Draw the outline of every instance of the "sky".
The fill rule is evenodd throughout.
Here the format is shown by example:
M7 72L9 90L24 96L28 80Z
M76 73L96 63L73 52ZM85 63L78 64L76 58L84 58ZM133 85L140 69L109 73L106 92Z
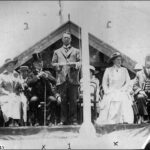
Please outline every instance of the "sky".
M143 1L61 1L63 20L63 24L68 20L68 14L70 14L71 21L75 23L105 42L127 55L132 59L142 64L144 63L145 55L149 53L150 45L150 2L146 1L142 2ZM0 66L4 64L5 59L9 58L13 58L21 53L49 34L60 26L60 22L59 11L60 10L59 1L5 1L0 1ZM109 21L109 28L107 25Z

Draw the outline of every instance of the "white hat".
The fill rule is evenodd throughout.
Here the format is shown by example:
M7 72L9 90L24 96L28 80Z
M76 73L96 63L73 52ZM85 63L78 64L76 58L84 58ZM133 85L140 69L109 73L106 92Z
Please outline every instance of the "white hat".
M28 71L29 69L29 67L27 66L20 66L20 69L18 70L19 72Z
M95 72L95 67L91 65L90 64L90 68L89 66L90 70L91 70Z
M134 68L134 70L142 70L143 66L141 64L137 63Z
M8 64L12 63L16 64L18 60L14 60L10 58L9 58L5 60L4 64L5 68Z

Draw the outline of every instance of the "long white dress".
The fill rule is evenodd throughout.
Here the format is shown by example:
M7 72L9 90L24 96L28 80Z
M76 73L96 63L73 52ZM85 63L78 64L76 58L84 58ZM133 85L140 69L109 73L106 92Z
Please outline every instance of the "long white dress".
M10 119L8 118L19 119L21 118L20 114L21 115L21 97L17 94L19 85L20 84L18 78L18 73L14 71L13 73L10 73L6 71L0 75L0 106L3 113L4 121L6 122Z
M133 111L132 106L132 99L130 95L128 90L128 86L130 81L130 78L127 69L123 67L120 67L117 71L114 66L113 67L107 68L104 73L102 85L105 93L103 98L100 104L100 113L99 117L96 122L98 123L96 124L110 124L125 123L123 122L129 123L133 123L134 119Z

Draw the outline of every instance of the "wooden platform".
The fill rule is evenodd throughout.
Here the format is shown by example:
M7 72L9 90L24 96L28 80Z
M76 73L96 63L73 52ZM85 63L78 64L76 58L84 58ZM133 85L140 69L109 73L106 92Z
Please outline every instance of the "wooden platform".
M46 126L30 127L32 126L20 127L0 127L0 136L3 135L26 135L37 134L43 131L51 132L58 131L71 132L75 132L79 133L80 125L75 126L69 125L65 125L63 126L56 126L50 127ZM110 133L116 131L131 129L147 129L149 132L150 135L150 124L138 124L140 125L134 124L116 124L114 125L102 125L104 126L98 125L94 125L97 133L102 135L105 134Z
M84 139L79 138L79 132L80 126L59 126L49 127L45 126L35 127L1 127L0 130L0 139L1 145L3 145L5 149L41 149L43 145L47 146L44 148L49 149L68 149L68 143L71 143L71 149L105 149L128 149L126 148L133 149L141 149L141 148L147 139L150 134L150 124L143 124L139 125L133 124L119 124L115 125L105 125L101 126L99 125L95 125L96 130L97 134L97 140L91 139L89 141L88 137ZM116 141L118 144L116 147L114 144Z

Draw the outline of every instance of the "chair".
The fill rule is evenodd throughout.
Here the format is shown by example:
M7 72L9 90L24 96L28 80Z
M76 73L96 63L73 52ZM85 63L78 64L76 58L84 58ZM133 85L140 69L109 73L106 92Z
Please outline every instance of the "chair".
M57 105L57 101L55 97L53 96L49 96L47 100L46 101L46 109L45 106L45 102L43 101L40 102L39 107L38 107L40 112L41 112L42 115L43 113L43 118L44 116L44 111L46 111L46 120L47 124L46 122L47 125L50 120L53 120L54 123L56 120L55 108L56 110L57 108L56 109ZM43 119L44 122L44 118Z
M92 110L91 119L93 123L97 118L97 103L98 103L96 95L97 89L97 85L96 83L91 81L90 83L91 97L91 112ZM79 111L78 113L78 117L79 123L82 123L83 119L83 91L80 85L79 92L79 99L77 103L77 106Z

